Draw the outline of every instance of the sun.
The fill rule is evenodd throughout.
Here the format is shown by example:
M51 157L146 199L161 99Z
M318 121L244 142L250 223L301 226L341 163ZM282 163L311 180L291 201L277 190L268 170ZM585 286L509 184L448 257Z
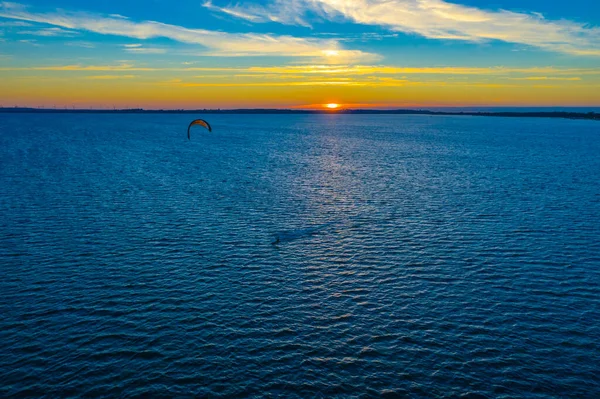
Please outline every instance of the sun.
M326 104L323 106L329 109L338 109L340 106L340 104L332 103L328 103L330 104Z

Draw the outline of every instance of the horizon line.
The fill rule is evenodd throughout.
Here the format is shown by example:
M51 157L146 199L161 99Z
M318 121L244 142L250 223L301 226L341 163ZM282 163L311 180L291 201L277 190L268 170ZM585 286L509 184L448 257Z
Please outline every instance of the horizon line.
M517 105L513 106L507 105L492 106L488 105L476 106L471 105L461 106L417 106L395 107L340 107L335 109L321 108L288 107L282 108L257 107L249 108L240 107L236 108L156 108L128 107L120 108L116 107L108 108L91 107L61 106L25 106L16 105L12 106L0 106L0 110L21 110L44 111L97 111L108 112L131 111L154 112L195 112L199 111L212 112L255 111L299 112L339 113L360 111L365 112L416 111L425 111L445 109L451 110L496 109L538 109L542 110L561 109L596 109L600 110L600 105L591 105L587 106L575 105L561 105L547 106L549 105L531 106Z
M289 109L261 108L219 109L145 109L141 108L107 109L45 108L14 107L0 107L0 113L52 113L63 114L67 113L124 114L189 114L193 113L218 114L307 114L331 115L335 114L350 115L354 114L363 115L367 114L374 115L418 115L441 116L471 116L504 117L540 117L573 119L600 120L600 107L495 107L495 112L493 107L456 107L452 108L432 107L439 110L410 108L400 109L375 109L371 108L361 109ZM581 112L567 111L571 108L598 108L598 111ZM520 108L524 111L513 111ZM512 110L501 111L503 108Z

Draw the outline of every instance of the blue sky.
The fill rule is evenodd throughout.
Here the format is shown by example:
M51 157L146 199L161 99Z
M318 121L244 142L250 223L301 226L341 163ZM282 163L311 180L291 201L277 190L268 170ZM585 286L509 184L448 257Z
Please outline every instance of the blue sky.
M172 83L174 87L228 87L233 94L232 106L248 92L244 88L263 86L263 95L269 88L273 93L288 82L298 86L315 86L314 102L322 93L321 86L361 86L364 93L372 89L364 104L406 104L406 96L398 95L397 99L383 87L428 86L419 93L434 96L433 86L438 84L443 92L448 85L487 88L514 89L514 104L535 105L534 97L523 96L527 83L552 81L555 90L550 93L554 104L598 105L600 98L590 90L598 87L600 64L600 2L581 0L562 2L534 0L461 1L425 0L257 0L240 1L220 0L136 0L83 2L72 0L0 2L0 74L14 92L35 86L57 89L66 69L75 78L103 81L104 86L90 85L91 92L116 85L135 87ZM305 87L287 94L286 106L304 106L309 97ZM510 93L503 92L495 101L510 103ZM29 88L27 103L35 103L35 93ZM486 96L482 92L468 102L476 103ZM562 104L560 98L561 90L569 94ZM355 94L349 104L361 103ZM238 92L232 92L234 83L239 81ZM274 75L286 75L288 79L275 79ZM470 75L464 68L477 68ZM581 102L576 98L578 88L581 92ZM222 98L214 104L228 104ZM262 75L252 68L263 68Z

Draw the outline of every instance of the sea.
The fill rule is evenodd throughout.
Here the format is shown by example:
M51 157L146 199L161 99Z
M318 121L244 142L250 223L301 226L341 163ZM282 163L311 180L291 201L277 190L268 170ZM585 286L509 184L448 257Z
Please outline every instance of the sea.
M405 115L0 114L0 398L201 398L600 398L600 121L567 119ZM208 119L214 131L195 126L187 139L187 126L195 117Z

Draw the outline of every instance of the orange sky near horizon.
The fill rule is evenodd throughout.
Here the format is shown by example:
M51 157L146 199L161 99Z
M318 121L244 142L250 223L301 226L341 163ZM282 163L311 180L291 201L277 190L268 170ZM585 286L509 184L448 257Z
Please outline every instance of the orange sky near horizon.
M551 76L538 76L534 73L468 74L416 74L398 76L374 72L370 74L339 73L314 75L301 72L295 75L264 73L241 76L237 73L198 76L187 73L170 73L150 74L138 71L108 72L71 71L47 72L42 80L36 71L5 71L0 98L0 105L4 107L20 106L72 108L135 108L158 109L239 108L322 108L323 104L336 103L346 108L446 107L491 106L562 106L585 107L600 106L600 72L565 76L565 71L560 71Z

